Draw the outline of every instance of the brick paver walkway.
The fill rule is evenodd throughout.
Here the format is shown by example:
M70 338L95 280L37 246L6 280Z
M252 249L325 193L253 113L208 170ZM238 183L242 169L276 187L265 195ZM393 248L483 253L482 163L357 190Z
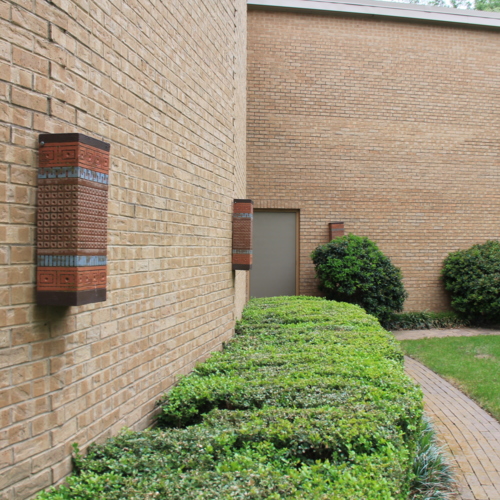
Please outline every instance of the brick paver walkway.
M411 340L425 338L432 338L456 336L467 336L490 335L500 335L500 330L496 329L474 328L452 328L448 329L439 329L417 330L406 330L393 332L397 340Z
M432 420L442 442L449 452L456 465L458 485L458 492L454 498L458 500L500 500L500 423L482 409L478 405L449 383L417 361L407 357L405 361L405 367L408 374L421 385L424 395L426 413ZM443 334L450 330L420 330L420 336L450 336ZM478 329L459 330L454 334L477 335L485 334ZM401 336L410 332L396 332L396 338ZM497 329L496 334L500 334Z

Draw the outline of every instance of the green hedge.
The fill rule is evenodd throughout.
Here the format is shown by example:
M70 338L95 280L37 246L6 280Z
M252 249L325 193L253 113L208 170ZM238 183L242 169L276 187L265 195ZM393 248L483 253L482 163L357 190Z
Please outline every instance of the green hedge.
M467 249L450 253L444 261L442 275L446 290L450 292L452 308L462 317L476 324L498 324L500 320L500 241L490 240L482 244L477 244Z
M68 479L68 485L40 496L38 500L161 499L325 499L360 500L407 499L422 414L422 394L403 372L401 353L397 344L375 319L356 306L307 297L252 299L239 323L236 336L221 353L216 353L179 382L162 400L158 423L162 428L139 433L125 432L102 445L93 447L86 458L77 457L78 474Z
M420 312L395 313L391 314L387 320L383 322L384 328L390 331L401 330L416 330L423 329L446 328L458 328L470 326L471 322L459 316L453 312L431 312L426 311Z
M408 295L404 287L400 269L393 265L391 261L378 247L375 243L366 237L349 234L334 239L328 243L317 247L311 255L320 284L319 289L324 292L327 299L359 305L382 322L386 321L392 313L402 311L404 302Z

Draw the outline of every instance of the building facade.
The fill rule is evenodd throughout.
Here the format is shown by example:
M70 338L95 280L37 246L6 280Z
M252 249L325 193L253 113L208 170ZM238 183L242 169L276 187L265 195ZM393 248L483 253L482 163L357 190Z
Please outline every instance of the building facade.
M409 295L404 309L440 311L450 306L439 276L442 262L449 252L500 237L500 158L499 154L500 86L500 16L496 14L403 4L365 1L357 2L250 0L248 18L248 197L254 199L255 217L254 268L251 273L251 294L262 293L257 269L261 262L278 270L292 245L297 255L295 293L318 295L317 282L310 254L316 247L329 241L329 222L344 222L345 232L369 237L401 268ZM296 215L296 235L281 229L292 212ZM265 255L260 255L259 242L276 234L276 251L260 242ZM263 223L260 228L259 217L274 217L277 221ZM283 287L284 293L294 293L288 281ZM274 279L273 294L280 291ZM290 276L293 263L285 273ZM285 237L288 243L279 247Z
M233 270L232 225L234 200L255 208L256 222L266 220L270 231L256 235L254 248L279 235L284 253L271 270L283 267L289 275L286 293L317 294L317 287L309 254L319 244L328 241L328 223L342 220L346 231L369 236L402 268L410 295L407 309L442 309L448 305L438 278L441 261L449 251L499 236L498 142L499 16L376 2L331 2L311 0L248 0L238 0L131 0L74 1L0 0L0 499L25 500L47 486L61 482L71 469L71 444L77 442L82 449L127 427L139 430L152 424L158 397L231 336L248 294L248 271ZM107 300L71 307L37 305L36 298L39 134L83 134L109 145L109 185L107 211ZM247 240L238 252L248 255Z
M88 444L116 433L124 426L140 430L153 422L156 400L184 373L230 338L246 298L246 271L231 271L233 199L245 198L246 1L242 0L101 1L6 1L0 4L0 499L22 500L63 479L71 469L71 444L77 441L84 450ZM107 252L107 301L73 307L39 306L35 301L38 140L40 134L80 133L110 144Z

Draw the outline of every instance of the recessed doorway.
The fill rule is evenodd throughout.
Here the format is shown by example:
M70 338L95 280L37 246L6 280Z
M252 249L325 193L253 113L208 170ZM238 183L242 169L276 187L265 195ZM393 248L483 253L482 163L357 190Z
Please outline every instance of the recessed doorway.
M297 259L298 211L270 211L256 210L254 214L253 233L253 263L250 275L250 297L267 297L285 295L294 295L298 294L297 285Z

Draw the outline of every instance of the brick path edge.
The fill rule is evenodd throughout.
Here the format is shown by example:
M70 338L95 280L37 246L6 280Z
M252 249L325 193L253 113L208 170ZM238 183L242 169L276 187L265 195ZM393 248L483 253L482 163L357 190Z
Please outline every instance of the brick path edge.
M455 387L422 364L411 358L405 356L405 369L407 374L421 386L424 394L425 412L432 421L442 444L455 465L458 491L453 498L457 500L500 500L500 423Z

